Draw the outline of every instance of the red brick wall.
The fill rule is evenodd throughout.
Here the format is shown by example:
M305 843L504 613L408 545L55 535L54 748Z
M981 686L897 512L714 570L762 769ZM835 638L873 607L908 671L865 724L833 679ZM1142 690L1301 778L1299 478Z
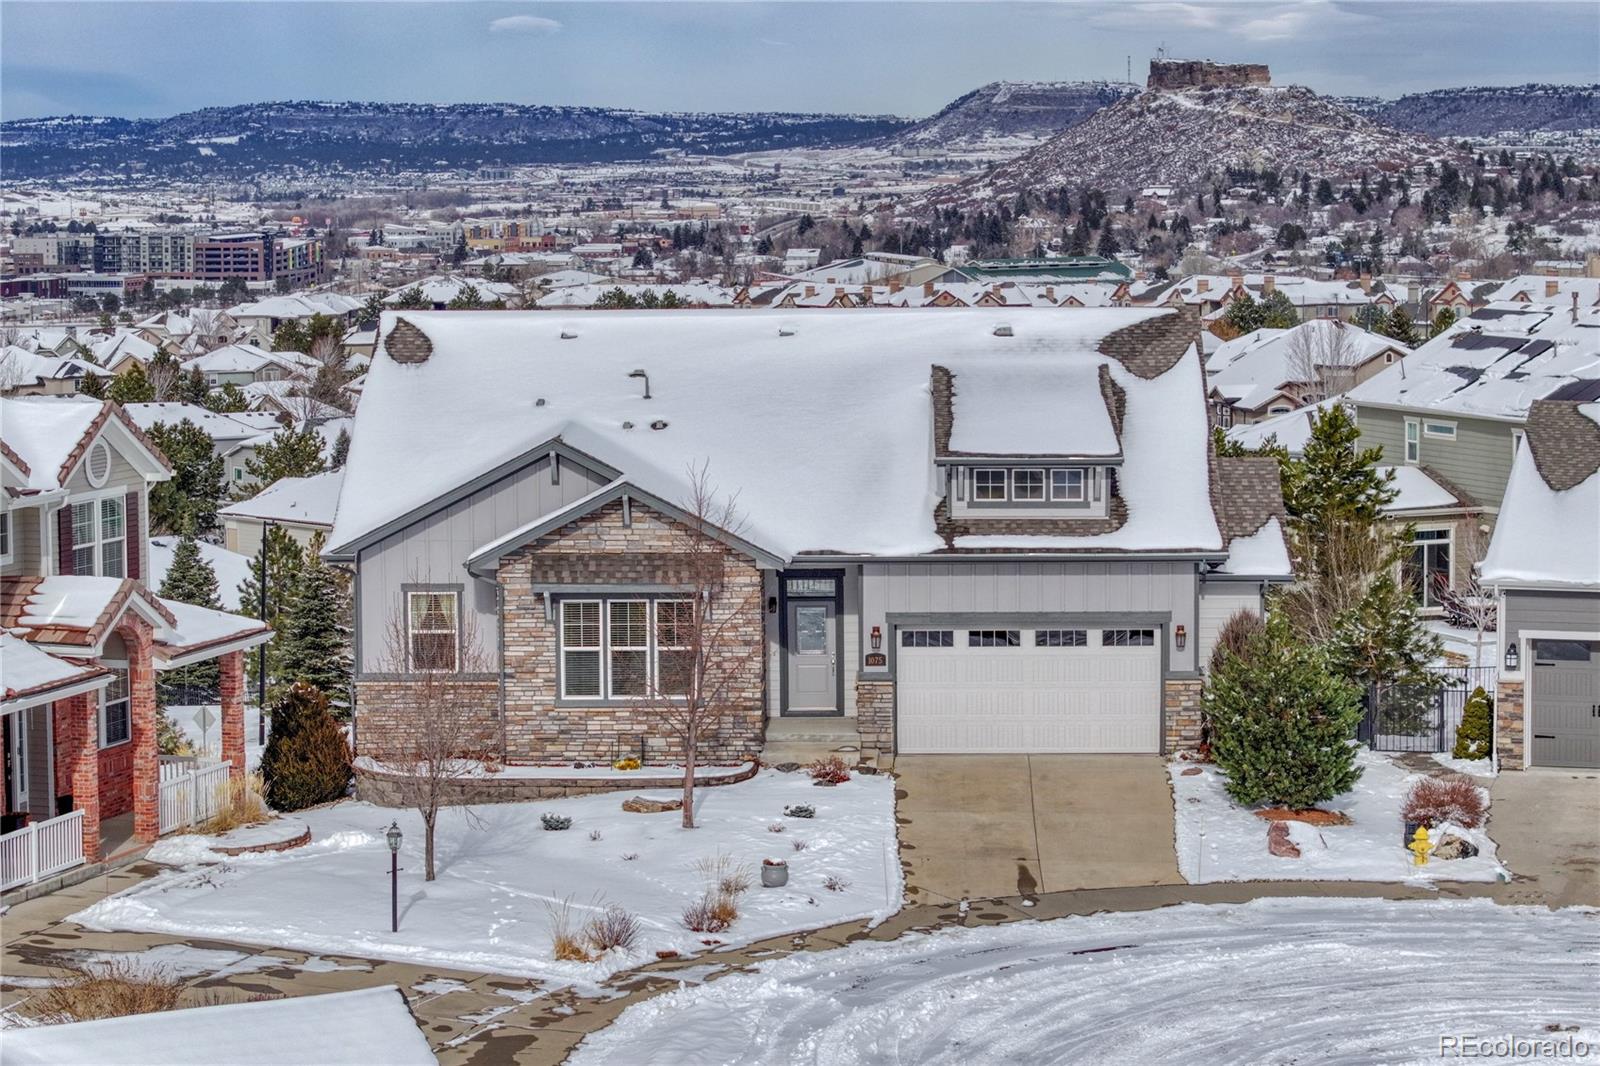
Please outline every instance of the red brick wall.
M101 818L110 818L132 811L134 804L134 745L131 741L100 750L98 758L99 767Z

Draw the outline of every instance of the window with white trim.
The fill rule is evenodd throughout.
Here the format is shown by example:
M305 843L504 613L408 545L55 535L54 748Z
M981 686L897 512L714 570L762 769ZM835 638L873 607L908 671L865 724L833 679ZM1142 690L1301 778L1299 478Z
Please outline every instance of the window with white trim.
M973 501L1005 501L1007 497L1007 471L1002 468L980 468L973 471Z
M1012 499L1016 501L1045 501L1045 472L1041 469L1017 469L1012 473Z
M691 599L653 599L640 597L602 600L562 599L559 607L560 690L563 700L629 700L645 698L653 694L684 695L690 688L694 663L693 637L695 618Z
M1085 472L1081 467L1051 470L1051 500L1055 502L1082 502L1085 498Z
M561 603L562 691L565 697L599 697L601 693L601 653L602 637L600 620L601 606L599 601L566 600Z
M1416 464L1420 462L1420 422L1415 419L1406 419L1404 423L1404 461L1408 464Z
M73 503L71 507L72 549L69 571L64 565L63 571L74 575L124 577L126 570L126 547L125 502L122 496L114 495Z
M1425 421L1423 425L1423 431L1426 436L1452 440L1456 438L1457 428L1456 423L1450 422Z
M99 708L99 747L106 748L125 743L131 739L131 695L128 670L126 664L105 663L114 669L112 680L101 692Z
M648 603L642 599L608 602L609 636L609 672L611 698L638 698L649 694L649 646Z
M415 672L453 672L458 669L459 629L459 597L456 591L412 591L408 594L408 636L410 659L409 668Z

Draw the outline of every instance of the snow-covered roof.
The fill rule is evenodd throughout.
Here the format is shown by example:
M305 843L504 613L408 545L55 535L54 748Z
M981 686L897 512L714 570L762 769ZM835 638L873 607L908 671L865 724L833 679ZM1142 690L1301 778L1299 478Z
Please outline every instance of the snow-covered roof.
M1600 403L1565 403L1547 401L1536 404L1528 426L1527 442L1516 455L1491 541L1480 567L1481 578L1490 584L1552 586L1600 589L1600 465Z
M1600 278L1567 276L1519 275L1494 288L1487 294L1486 302L1512 301L1557 304L1570 309L1576 296L1578 306L1589 307L1600 305Z
M1087 361L1068 365L1039 364L1021 367L1007 363L973 363L955 376L950 452L989 456L1111 457L1118 454L1119 442L1099 383L1098 366Z
M1398 494L1384 509L1388 513L1463 507L1464 503L1457 495L1423 468L1412 464L1377 468L1380 476L1387 472L1393 472L1391 486Z
M220 517L268 519L291 523L332 527L345 472L341 469L303 477L286 477L280 479L252 498L230 505L218 513Z
M360 309L366 301L350 296L333 292L276 295L230 308L228 313L237 318L266 318L286 320L308 319L317 314L335 317L342 317Z
M469 286L475 290L482 301L511 300L521 295L518 288L512 284L454 275L437 275L404 285L384 299L384 304L395 305L401 302L405 293L415 290L420 290L425 301L431 304L447 304L461 295Z
M934 260L922 257L885 254L869 254L864 256L830 263L793 273L792 280L804 283L852 286L878 282L921 268L933 267L943 271L943 265Z
M271 637L271 629L258 619L159 597L157 601L172 617L171 623L157 629L155 649L157 658L168 666L180 664L174 661L196 656L203 658L218 653L225 644L228 650L263 643Z
M1347 395L1351 402L1522 422L1531 404L1573 381L1600 378L1600 307L1575 310L1556 305L1501 302L1481 308L1415 349L1410 356L1353 388Z
M3 687L3 701L8 711L14 703L19 706L30 705L82 683L95 682L102 686L111 679L111 672L99 666L85 666L50 655L11 633L0 631L0 683Z
M316 362L302 353L287 351L268 351L252 344L241 342L224 346L183 362L185 370L199 369L204 373L255 373L267 366L277 366L289 373L300 373L315 369Z
M1255 576L1285 576L1292 573L1292 566L1288 553L1286 540L1279 518L1271 517L1262 527L1252 534L1233 538L1229 544L1227 559L1217 568L1221 573Z
M29 477L25 488L43 490L59 488L66 473L62 467L78 450L80 444L102 413L103 402L84 396L39 397L15 396L0 398L0 439L28 465Z
M204 431L216 442L231 442L258 435L260 430L239 420L235 415L217 413L196 404L175 402L126 403L122 408L140 428L147 431L159 424L176 425L186 420Z
M1317 381L1312 364L1329 371L1349 371L1389 351L1403 357L1410 349L1391 339L1337 320L1318 319L1287 329L1260 329L1220 344L1206 359L1208 383L1237 407L1253 411L1279 394L1285 384L1307 384Z
M1271 293L1266 280L1272 278L1271 288L1283 293L1293 306L1358 305L1371 303L1384 294L1382 289L1365 290L1359 281L1323 280L1280 274L1191 275L1174 282L1154 280L1134 285L1131 296L1136 300L1180 301L1186 303L1217 302L1239 283L1257 302Z
M935 529L936 471L928 447L934 431L930 383L935 365L984 380L999 404L1007 381L1020 405L1054 369L1091 384L1102 365L1125 396L1121 487L1129 518L1112 532L1060 538L1061 544L1020 539L1015 546L1091 550L1221 550L1222 539L1211 507L1200 365L1192 347L1165 371L1144 379L1099 348L1149 350L1136 336L1169 340L1168 310L1149 307L1016 316L984 309L910 310L885 316L822 310L792 319L743 311L562 313L526 312L385 314L379 353L369 371L330 546L334 552L427 505L478 477L558 440L614 469L642 490L669 502L686 499L688 467L708 463L709 479L724 493L737 493L745 539L782 558L819 550L884 556L923 554L947 548ZM635 368L648 373L654 398L646 401ZM406 363L389 356L404 343ZM1014 335L996 335L1003 322Z
M565 269L539 275L536 280L538 285L547 288L558 288L568 286L596 284L611 280L607 275L576 269Z
M679 302L710 307L733 307L737 290L705 282L669 283L647 283L619 282L613 278L599 283L561 286L554 289L534 301L539 308L577 308L592 307L607 294L618 289L631 296L643 299L647 293L659 298L671 292Z
M148 364L160 350L158 346L135 333L120 331L113 335L91 343L89 347L95 358L102 367L112 368L123 359L132 358L143 364Z
M12 345L0 349L0 388L9 388L15 385L32 384L42 381L76 378L88 374L103 374L104 370L99 366L82 360L33 352L20 346Z
M1226 431L1227 439L1248 449L1260 449L1270 438L1294 455L1302 454L1311 434L1312 420L1326 410L1335 401L1331 399L1248 424L1236 425Z

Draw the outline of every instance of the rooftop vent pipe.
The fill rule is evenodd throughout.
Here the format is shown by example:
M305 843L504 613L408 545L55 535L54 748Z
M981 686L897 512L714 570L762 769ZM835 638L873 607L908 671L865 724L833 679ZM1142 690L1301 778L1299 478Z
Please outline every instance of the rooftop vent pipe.
M644 390L643 399L648 400L652 398L648 374L642 369L635 369L628 374L628 378L639 378L644 380Z

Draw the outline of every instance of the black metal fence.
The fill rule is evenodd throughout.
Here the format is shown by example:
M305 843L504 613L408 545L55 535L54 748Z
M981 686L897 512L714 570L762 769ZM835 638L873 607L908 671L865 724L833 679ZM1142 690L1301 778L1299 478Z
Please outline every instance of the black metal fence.
M1438 683L1431 686L1378 685L1369 687L1365 700L1365 715L1357 737L1375 751L1407 752L1447 752L1453 749L1466 703L1474 690L1481 686L1493 698L1497 673L1495 667L1444 667L1434 671Z

